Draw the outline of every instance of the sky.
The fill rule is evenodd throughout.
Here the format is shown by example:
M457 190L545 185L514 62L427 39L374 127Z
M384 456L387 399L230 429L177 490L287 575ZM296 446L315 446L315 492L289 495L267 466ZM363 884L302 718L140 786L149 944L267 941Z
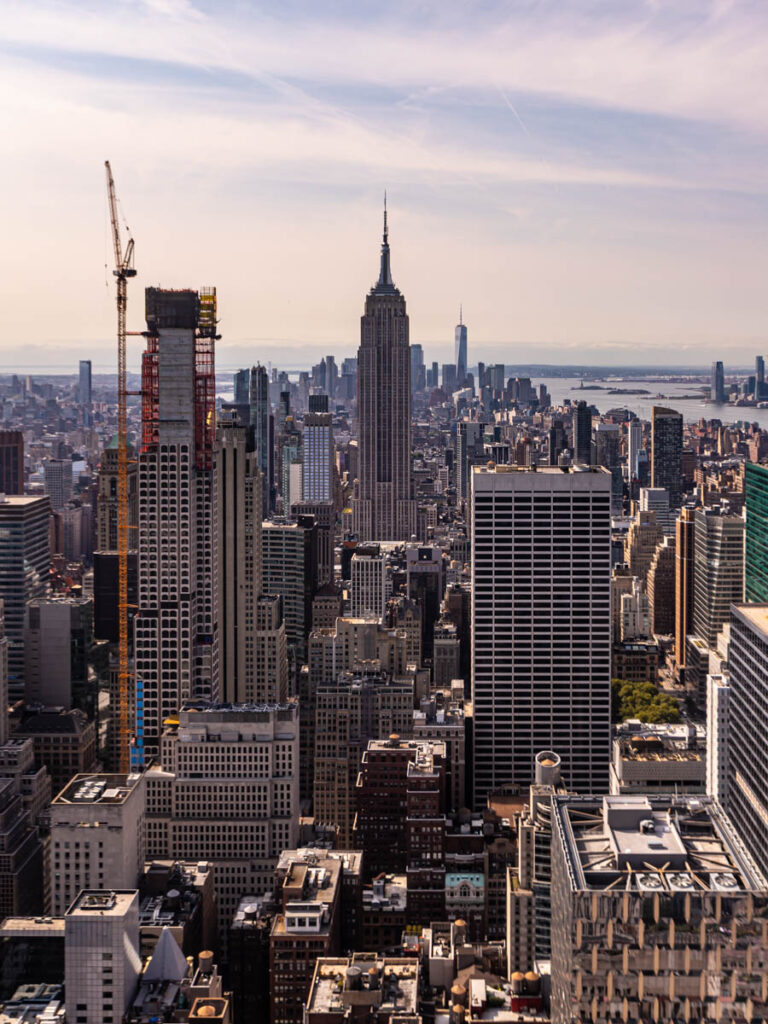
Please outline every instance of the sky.
M103 160L110 159L125 223L135 239L137 276L129 285L128 329L142 330L144 286L217 287L220 314L219 371L260 360L289 369L309 365L325 354L355 355L365 294L377 276L383 193L387 190L393 275L407 299L411 341L423 344L426 360L453 361L453 332L461 303L469 336L469 361L658 365L746 365L768 347L768 5L762 0L397 0L283 0L273 3L220 0L5 0L0 25L0 127L4 144L0 187L0 368L63 370L91 357L98 372L115 367L115 311ZM137 366L141 339L131 339L130 366Z

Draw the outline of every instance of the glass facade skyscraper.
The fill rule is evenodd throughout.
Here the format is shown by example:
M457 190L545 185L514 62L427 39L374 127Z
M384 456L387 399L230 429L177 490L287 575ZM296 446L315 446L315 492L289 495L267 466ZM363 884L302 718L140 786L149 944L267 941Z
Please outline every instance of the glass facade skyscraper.
M749 602L768 602L768 466L752 463L746 463L746 531L745 554L745 600Z

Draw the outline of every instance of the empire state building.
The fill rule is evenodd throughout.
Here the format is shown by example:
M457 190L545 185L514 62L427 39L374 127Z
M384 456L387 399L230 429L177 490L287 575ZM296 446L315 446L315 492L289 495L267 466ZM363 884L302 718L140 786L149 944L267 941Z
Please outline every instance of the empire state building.
M356 531L362 541L410 540L416 529L416 504L413 498L411 462L411 406L409 324L404 297L392 281L385 200L383 236L379 279L366 297L364 314L361 319L361 340L358 356L359 478L354 508Z

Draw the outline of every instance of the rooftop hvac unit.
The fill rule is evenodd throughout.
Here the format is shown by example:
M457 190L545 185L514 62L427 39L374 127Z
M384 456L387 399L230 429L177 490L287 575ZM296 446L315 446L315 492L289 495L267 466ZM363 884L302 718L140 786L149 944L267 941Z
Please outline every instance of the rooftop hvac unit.
M639 873L635 876L638 889L649 891L659 891L663 889L663 883L660 875L653 873Z

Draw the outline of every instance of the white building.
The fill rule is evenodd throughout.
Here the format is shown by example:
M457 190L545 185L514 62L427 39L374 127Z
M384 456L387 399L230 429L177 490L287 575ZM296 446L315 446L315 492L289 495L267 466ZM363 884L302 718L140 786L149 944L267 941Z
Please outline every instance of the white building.
M298 810L299 717L296 703L276 704L236 704L218 705L190 704L181 709L176 724L168 724L162 736L160 765L147 770L147 856L213 862L219 923L224 935L243 894L267 892L280 852L295 847L298 837Z
M564 783L580 792L605 792L608 787L610 755L611 595L610 558L611 530L611 475L603 469L578 466L529 469L500 466L494 468L474 467L472 475L472 686L474 709L474 808L484 808L489 791L510 782L525 786L533 779L535 754L541 750L556 750L561 757Z
M707 676L707 742L706 765L706 793L718 800L722 806L727 807L728 755L729 724L728 719L730 688L727 676L711 674Z
M351 618L374 618L383 623L387 599L386 588L386 555L376 546L359 546L351 560Z
M120 1024L136 988L141 968L139 949L139 891L129 889L85 890L78 894L76 901L67 910L65 918L65 965L66 1019L73 1024Z
M136 885L144 866L145 852L145 775L92 774L75 776L69 784L53 801L50 808L51 834L50 870L52 914L61 915L83 889L131 889Z
M646 638L651 635L650 626L650 608L648 595L644 592L640 581L637 577L633 577L631 590L620 595L620 641L625 642L638 638Z
M309 412L304 419L303 448L303 473L301 495L301 500L305 502L329 502L333 501L334 449L332 414L327 412ZM291 497L293 501L293 483L291 482Z

